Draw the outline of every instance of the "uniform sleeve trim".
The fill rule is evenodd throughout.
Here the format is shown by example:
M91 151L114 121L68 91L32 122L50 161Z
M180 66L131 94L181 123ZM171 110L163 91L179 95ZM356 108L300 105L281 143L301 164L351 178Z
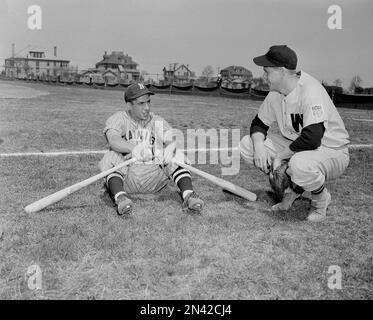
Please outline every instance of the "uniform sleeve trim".
M256 115L256 116L253 120L251 124L250 131L250 136L254 133L259 132L263 133L266 137L267 136L267 132L269 128L269 126L268 126L260 119L258 115Z

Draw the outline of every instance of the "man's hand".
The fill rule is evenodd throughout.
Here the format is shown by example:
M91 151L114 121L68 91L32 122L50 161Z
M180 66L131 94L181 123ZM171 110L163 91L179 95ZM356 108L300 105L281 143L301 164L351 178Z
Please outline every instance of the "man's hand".
M254 165L257 167L266 174L269 173L269 168L271 164L271 158L263 143L259 143L261 144L256 144L254 149Z
M294 155L294 152L289 149L289 147L286 147L274 156L274 157L271 164L273 169L274 170L275 170L280 166L282 165L284 160L285 160L288 162L290 158Z
M148 141L144 141L136 145L132 151L132 157L136 158L139 161L146 162L152 160L153 156L150 143Z
M273 170L275 170L282 164L282 160L278 157L274 157L276 158L273 158L272 165Z

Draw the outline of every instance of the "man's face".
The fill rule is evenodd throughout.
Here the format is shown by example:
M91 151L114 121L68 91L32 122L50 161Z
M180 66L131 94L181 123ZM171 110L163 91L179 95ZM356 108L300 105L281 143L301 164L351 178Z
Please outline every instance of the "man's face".
M278 91L280 90L284 74L283 75L283 70L282 68L274 67L264 67L264 73L263 77L265 81L269 84L269 87L270 91Z
M130 102L130 106L131 116L136 120L147 120L149 116L151 106L151 102L150 95L144 95Z

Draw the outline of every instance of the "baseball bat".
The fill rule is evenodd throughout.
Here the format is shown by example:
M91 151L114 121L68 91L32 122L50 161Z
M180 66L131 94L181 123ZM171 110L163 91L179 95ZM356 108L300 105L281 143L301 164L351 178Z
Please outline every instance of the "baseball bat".
M215 176L198 169L184 163L176 160L174 158L174 163L192 172L221 187L225 190L226 190L239 196L250 201L256 201L257 197L256 194L253 193L249 191L230 182Z
M112 173L136 161L137 159L133 158L126 161L112 168L100 173L87 179L65 188L28 205L24 208L27 213L34 213L39 211L46 207L59 201L65 198L71 194L79 190Z

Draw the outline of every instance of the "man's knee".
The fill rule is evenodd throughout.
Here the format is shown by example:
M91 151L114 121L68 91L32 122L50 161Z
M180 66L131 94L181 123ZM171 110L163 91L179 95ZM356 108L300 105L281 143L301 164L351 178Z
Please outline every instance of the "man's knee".
M290 176L298 174L303 174L311 171L312 169L312 164L309 160L308 162L303 152L298 152L290 158L288 166L289 166L288 173Z

